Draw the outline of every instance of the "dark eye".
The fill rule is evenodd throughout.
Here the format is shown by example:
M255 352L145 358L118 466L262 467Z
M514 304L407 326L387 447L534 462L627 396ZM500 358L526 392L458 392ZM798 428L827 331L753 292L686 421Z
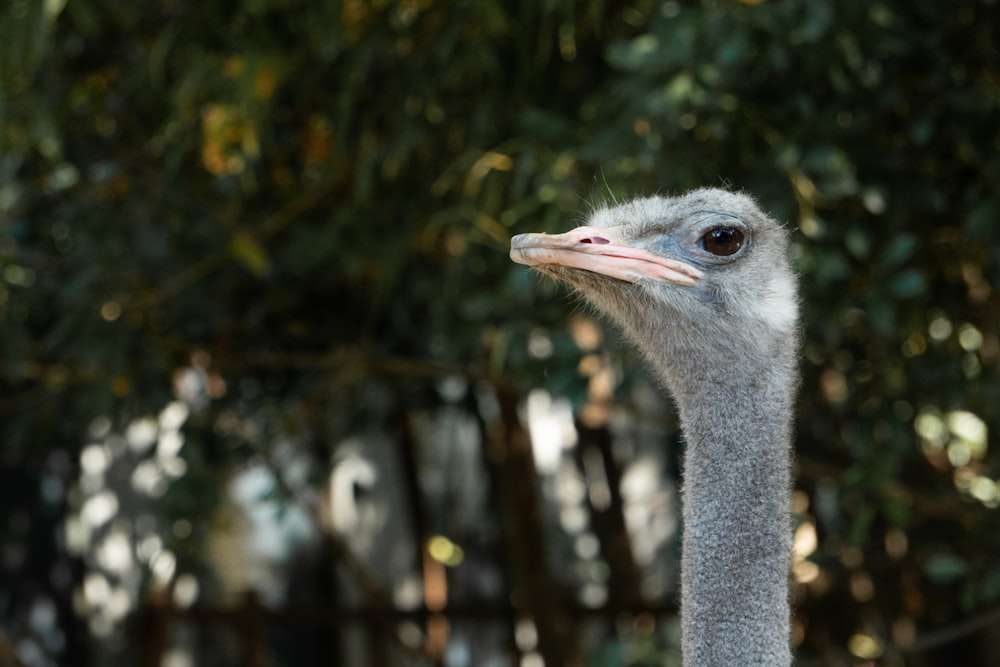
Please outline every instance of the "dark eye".
M730 256L740 250L744 243L745 238L743 232L736 228L732 227L719 227L711 230L707 233L699 240L699 244L702 248L716 256Z

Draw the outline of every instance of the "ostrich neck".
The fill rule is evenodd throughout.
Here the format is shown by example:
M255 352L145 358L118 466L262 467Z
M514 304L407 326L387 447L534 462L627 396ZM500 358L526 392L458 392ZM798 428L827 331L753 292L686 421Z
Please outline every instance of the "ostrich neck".
M678 406L686 443L682 492L683 532L681 579L682 646L686 667L712 667L725 665L788 666L791 661L789 642L789 573L791 550L790 493L790 434L794 392L794 360L771 357L765 365L718 374L692 374L671 389Z

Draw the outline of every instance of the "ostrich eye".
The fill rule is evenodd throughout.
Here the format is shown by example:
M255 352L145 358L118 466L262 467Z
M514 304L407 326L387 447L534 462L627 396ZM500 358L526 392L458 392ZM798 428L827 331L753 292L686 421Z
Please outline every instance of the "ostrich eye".
M735 227L719 227L709 231L699 240L699 244L702 248L716 256L730 256L740 250L744 243L744 233Z

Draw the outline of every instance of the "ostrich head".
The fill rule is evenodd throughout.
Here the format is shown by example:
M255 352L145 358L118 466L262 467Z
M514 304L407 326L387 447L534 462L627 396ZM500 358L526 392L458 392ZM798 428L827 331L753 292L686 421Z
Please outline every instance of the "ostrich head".
M729 383L734 377L748 379L759 370L789 356L785 351L795 349L798 313L795 276L789 264L787 232L745 195L719 189L700 189L679 197L648 197L595 211L586 225L560 235L524 234L512 238L511 259L529 265L573 287L619 325L658 370L675 397L700 380Z
M646 356L676 401L686 442L683 471L682 506L685 529L682 539L681 588L682 649L686 665L787 665L792 661L789 646L788 572L791 549L789 508L792 404L797 383L798 311L796 280L790 264L786 231L744 194L704 188L676 198L651 197L596 211L585 226L560 235L526 234L512 238L511 258L567 283L617 323Z

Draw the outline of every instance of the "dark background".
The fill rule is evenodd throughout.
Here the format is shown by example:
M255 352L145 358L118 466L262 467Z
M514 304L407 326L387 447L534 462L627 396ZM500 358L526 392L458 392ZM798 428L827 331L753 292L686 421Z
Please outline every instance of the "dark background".
M0 663L34 665L679 665L676 608L678 459L684 448L672 412L619 339L557 287L506 259L511 234L568 229L598 205L631 195L722 184L747 191L792 228L804 293L806 330L797 429L795 639L799 665L1000 665L1000 344L1000 46L1000 7L993 1L502 2L249 0L191 3L178 0L6 0L0 14Z

